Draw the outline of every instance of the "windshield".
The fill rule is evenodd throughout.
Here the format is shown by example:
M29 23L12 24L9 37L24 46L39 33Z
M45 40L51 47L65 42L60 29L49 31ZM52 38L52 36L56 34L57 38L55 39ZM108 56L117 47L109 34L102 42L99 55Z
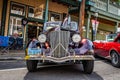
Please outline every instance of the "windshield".
M115 37L116 39L117 34L110 34L106 36L107 41L110 42L114 41Z
M77 31L78 30L77 26L77 22L70 22L68 25L67 23L62 25L61 28L68 30Z
M59 21L54 21L56 22L46 22L44 26L44 30L47 31L52 29L59 30L60 28L63 29L67 30L76 31L78 30L77 25L77 23L75 22L70 22L70 23L66 25L62 25L61 27L61 23L63 22Z
M46 22L44 26L44 30L47 31L54 28L59 28L61 24L61 21L57 21L55 22Z

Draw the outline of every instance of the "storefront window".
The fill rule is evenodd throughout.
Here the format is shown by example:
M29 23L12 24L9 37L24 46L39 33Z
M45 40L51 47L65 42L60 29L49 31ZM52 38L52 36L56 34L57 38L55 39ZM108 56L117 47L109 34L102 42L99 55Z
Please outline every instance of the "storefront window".
M15 3L11 3L11 13L14 14L25 16L25 12L26 8L25 10L25 5Z
M49 21L61 21L62 19L61 14L54 12L49 12Z
M29 10L28 17L30 17L34 18L34 8L30 7L29 6Z
M9 36L13 35L14 31L17 31L19 35L19 37L23 37L23 33L21 32L23 32L23 28L21 24L21 22L22 18L21 18L10 16L10 20L9 29Z
M29 7L29 9L28 12L29 10L28 17L40 19L43 19L43 14L44 12L43 7L40 6L38 7L33 8L35 7Z

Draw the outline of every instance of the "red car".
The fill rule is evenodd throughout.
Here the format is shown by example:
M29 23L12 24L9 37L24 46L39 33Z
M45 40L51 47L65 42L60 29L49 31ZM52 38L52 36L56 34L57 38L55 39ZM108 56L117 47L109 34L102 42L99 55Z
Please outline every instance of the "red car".
M106 36L106 40L104 41L95 41L93 42L94 46L95 55L106 58L111 60L113 66L118 67L120 67L120 33L118 34L110 34Z

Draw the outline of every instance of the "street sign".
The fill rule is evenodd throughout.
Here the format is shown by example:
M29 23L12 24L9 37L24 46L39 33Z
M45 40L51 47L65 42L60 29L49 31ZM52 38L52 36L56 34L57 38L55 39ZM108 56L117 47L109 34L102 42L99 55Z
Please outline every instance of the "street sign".
M25 26L28 22L27 18L23 18L22 21L22 25Z

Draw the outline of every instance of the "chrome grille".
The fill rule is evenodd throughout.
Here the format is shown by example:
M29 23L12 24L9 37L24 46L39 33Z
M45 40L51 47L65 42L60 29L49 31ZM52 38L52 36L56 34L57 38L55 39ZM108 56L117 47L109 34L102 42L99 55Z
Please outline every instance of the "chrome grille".
M53 31L55 32L51 32L50 35L50 44L53 52L52 53L53 58L54 57L59 57L57 58L63 57L67 55L68 46L70 37L70 32L66 31Z

